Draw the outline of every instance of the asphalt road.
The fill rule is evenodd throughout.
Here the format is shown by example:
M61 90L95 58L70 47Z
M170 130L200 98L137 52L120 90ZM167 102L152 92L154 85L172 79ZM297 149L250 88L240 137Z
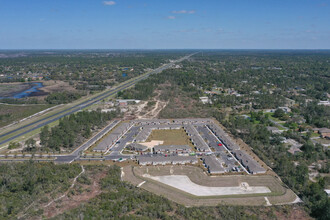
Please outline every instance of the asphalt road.
M142 80L145 79L151 75L159 73L166 69L170 68L174 64L182 61L195 54L191 54L175 61L158 68L141 77L131 81L123 84L120 86L110 90L95 97L64 110L44 118L20 127L9 132L0 135L0 139L2 137L8 136L14 133L22 130L26 128L32 127L28 129L17 134L7 138L0 142L0 145L4 144L26 134L38 129L46 125L56 121L62 118L94 104L109 96L113 95L120 91L124 90Z
M101 131L94 136L85 143L75 150L71 155L73 155L78 156L82 154L80 153L84 151L92 145L104 135L117 125L120 121L121 120L116 120L114 121L108 125Z
M105 156L106 159L110 157L111 159L113 156L118 157L122 157L121 152L125 147L128 142L133 142L133 141L138 133L140 132L140 127L138 126L134 126L120 139L120 143L115 144L110 150L111 150L111 152L109 156Z

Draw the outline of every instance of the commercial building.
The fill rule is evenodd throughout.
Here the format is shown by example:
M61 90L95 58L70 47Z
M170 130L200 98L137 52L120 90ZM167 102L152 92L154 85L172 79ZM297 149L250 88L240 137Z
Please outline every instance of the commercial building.
M121 106L125 106L129 104L136 104L140 103L140 100L130 99L117 99L116 102Z

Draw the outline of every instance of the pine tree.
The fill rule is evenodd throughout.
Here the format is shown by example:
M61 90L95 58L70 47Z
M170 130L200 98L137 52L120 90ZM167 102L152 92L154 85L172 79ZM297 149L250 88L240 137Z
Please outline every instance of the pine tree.
M48 125L44 126L41 130L40 137L40 144L44 146L45 146L49 145L47 144L50 134Z

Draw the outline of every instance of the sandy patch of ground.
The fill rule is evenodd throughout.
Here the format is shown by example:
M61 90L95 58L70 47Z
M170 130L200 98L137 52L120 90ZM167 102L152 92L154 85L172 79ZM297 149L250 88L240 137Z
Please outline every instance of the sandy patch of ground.
M138 143L145 146L146 146L150 149L154 147L155 146L160 145L164 143L164 141L157 140L153 140L149 142Z
M266 206L271 206L272 205L268 199L267 197L264 197L266 202Z
M145 119L156 118L159 114L166 106L168 103L168 102L160 100L161 91L160 90L156 90L157 96L154 97L153 100L155 103L154 107L146 112L145 112L142 110L146 108L146 103L142 106L140 107L143 107L138 110L141 110L137 112L139 112L138 119Z
M157 176L151 176L145 173L143 176L160 182L188 193L197 196L212 196L227 195L248 194L267 193L271 193L270 188L263 186L256 186L250 187L247 182L242 182L239 186L227 187L212 187L199 185L191 181L187 176L183 175L179 175Z
M165 108L168 103L169 102L158 101L160 100L155 100L156 102L155 106L149 111L144 114L140 116L138 116L138 119L145 119L156 118L161 111Z
M168 102L160 100L161 91L156 91L154 92L158 94L152 99L147 101L141 101L137 104L124 106L124 107L119 106L124 113L124 117L123 115L124 120L143 119L148 119L157 118L160 112L167 106ZM103 108L105 107L100 107Z
M147 105L148 102L141 102L141 104L137 105L136 111L139 115ZM141 117L142 116L138 116L139 120Z

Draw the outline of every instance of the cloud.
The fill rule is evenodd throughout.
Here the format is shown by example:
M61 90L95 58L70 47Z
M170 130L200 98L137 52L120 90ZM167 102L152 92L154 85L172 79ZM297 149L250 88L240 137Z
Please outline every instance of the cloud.
M175 16L168 16L167 19L171 19L172 20L176 18Z
M110 6L112 6L116 4L116 2L114 1L103 1L103 5Z
M191 10L189 11L185 10L181 10L179 11L172 11L173 14L194 14L195 12L195 10Z

